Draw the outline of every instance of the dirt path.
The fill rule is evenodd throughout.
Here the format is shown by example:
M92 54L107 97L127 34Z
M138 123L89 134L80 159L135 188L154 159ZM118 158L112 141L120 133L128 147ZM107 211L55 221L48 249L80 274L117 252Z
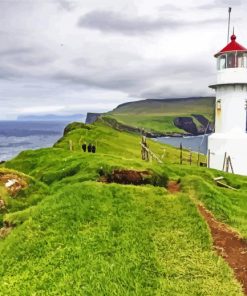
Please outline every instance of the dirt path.
M176 193L180 191L180 184L176 181L169 181L167 185L167 190L171 193Z
M219 255L223 257L234 271L236 277L241 284L242 284L245 295L247 295L247 242L239 237L238 234L233 231L226 225L222 223L217 221L210 212L206 210L203 206L199 205L198 208L200 212L207 222L210 228L213 239L214 247Z

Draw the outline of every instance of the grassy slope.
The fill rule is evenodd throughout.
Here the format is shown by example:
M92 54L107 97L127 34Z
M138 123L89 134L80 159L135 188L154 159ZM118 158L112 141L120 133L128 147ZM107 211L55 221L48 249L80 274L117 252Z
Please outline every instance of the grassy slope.
M117 108L108 114L120 122L128 125L141 128L145 128L146 130L160 132L184 132L176 127L175 128L173 121L175 117L182 116L191 116L191 114L199 114L203 115L207 118L212 122L214 117L214 98L200 98L198 99L174 100L148 100L133 102L121 105ZM193 119L197 126L201 126L195 119Z
M0 268L0 295L242 295L239 286L233 278L232 273L222 259L217 257L212 250L212 242L207 226L198 213L191 197L198 198L205 202L221 219L225 219L245 236L244 201L243 197L247 184L247 179L227 175L228 181L241 187L239 192L225 204L226 199L224 189L216 188L210 179L219 173L212 170L205 170L195 167L180 166L173 164L179 160L177 150L154 142L150 144L156 153L162 153L165 146L166 152L166 164L160 167L155 163L147 163L139 160L139 137L130 134L117 132L100 124L90 130L78 129L70 132L53 148L23 152L16 158L6 164L7 167L21 170L38 180L35 184L43 184L38 204L23 210L6 214L5 219L18 225L9 236L0 242L1 263ZM108 172L117 167L144 169L151 169L155 172L166 174L176 179L181 178L184 192L174 195L168 194L164 188L150 186L127 186L115 184L103 184L96 182L99 176L99 168ZM97 141L98 152L96 155L79 152L79 143ZM71 138L77 151L68 152L68 142ZM29 195L36 193L39 187L35 185L29 188ZM234 223L236 217L240 217L238 223ZM207 186L205 196L203 186Z

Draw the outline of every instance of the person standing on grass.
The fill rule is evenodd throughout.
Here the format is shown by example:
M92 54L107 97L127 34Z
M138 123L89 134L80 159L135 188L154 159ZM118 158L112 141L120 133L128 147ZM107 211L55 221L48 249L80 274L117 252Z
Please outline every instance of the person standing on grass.
M90 143L87 148L88 152L91 153L92 151L92 147L91 143Z
M96 153L96 146L94 145L92 145L92 153Z
M87 146L84 142L84 144L82 144L82 149L85 153L87 149Z

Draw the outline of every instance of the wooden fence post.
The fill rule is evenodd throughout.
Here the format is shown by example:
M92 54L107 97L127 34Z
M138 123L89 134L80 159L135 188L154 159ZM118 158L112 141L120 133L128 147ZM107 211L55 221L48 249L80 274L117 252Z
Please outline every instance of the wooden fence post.
M183 162L183 147L181 142L180 144L180 162L181 166Z
M227 158L227 154L225 151L224 158L222 171L225 171L225 169Z
M232 157L228 156L229 160L229 162L231 169L231 170L234 175L234 172L232 164L231 158Z
M73 144L72 140L69 140L69 150L72 151L73 151Z
M207 160L208 168L210 168L210 157L211 153L210 149L208 149L208 153Z

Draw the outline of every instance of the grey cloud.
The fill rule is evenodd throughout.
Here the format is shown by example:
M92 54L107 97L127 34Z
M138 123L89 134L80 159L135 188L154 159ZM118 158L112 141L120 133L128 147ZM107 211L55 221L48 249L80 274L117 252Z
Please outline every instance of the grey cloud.
M204 10L206 10L220 8L225 8L225 11L228 7L229 6L234 6L234 7L242 5L244 2L241 0L234 0L234 2L231 0L215 0L212 2L207 4L201 5L196 8Z
M33 52L33 49L31 48L19 47L21 48L11 48L3 50L0 50L0 57L5 56L9 56L25 54L29 54Z
M216 5L220 5L225 6L225 5L234 6L238 6L244 3L246 1L240 0L214 0L214 2Z
M180 94L181 93L177 90L168 86L165 87L156 89L150 89L140 93L139 97L143 98L158 99L173 98L177 98ZM181 96L185 96L184 94Z
M64 0L58 0L58 2L59 8L63 9L67 11L72 11L75 7L76 6L74 1Z
M176 29L187 26L212 24L221 22L226 20L220 18L206 19L198 21L187 21L177 20L169 18L165 19L164 18L150 19L147 17L130 17L126 15L119 13L111 11L105 11L95 10L86 14L80 18L78 23L79 27L83 27L87 28L94 29L104 32L116 32L121 33L127 35L135 35L148 33L165 29Z
M178 22L174 20L150 20L144 17L132 18L122 14L111 11L103 11L95 10L81 17L79 21L79 26L88 28L97 29L101 31L110 32L118 32L129 35L133 35L141 33L147 33L153 31L160 30L167 26L168 27L175 27L180 26Z
M158 99L177 98L182 97L180 98L187 97L195 97L199 95L200 96L209 95L209 92L206 86L204 91L194 88L193 89L189 88L177 89L172 86L164 86L166 87L155 89L150 89L140 93L139 97L141 98Z
M11 70L4 67L0 67L0 80L8 80L12 78L16 77L16 73L13 71L11 71Z
M168 4L160 6L158 10L160 11L164 11L175 12L182 11L184 10L180 7L170 4Z
M32 74L32 72L28 74L28 67L36 67L41 65L45 65L53 63L57 58L51 53L45 51L44 49L27 47L11 48L8 49L0 50L1 74L1 79L7 79L26 76L36 76Z
M85 74L65 71L54 74L52 78L58 83L65 84L69 87L73 87L73 85L78 85L90 88L96 88L108 90L123 91L129 94L142 97L152 97L159 98L159 95L164 98L164 92L162 87L160 90L160 85L164 85L165 89L173 88L174 94L178 95L180 90L182 96L183 88L181 85L185 82L193 84L195 76L202 77L197 79L197 85L201 87L204 83L205 77L208 78L213 72L211 66L203 63L201 64L195 64L191 61L184 61L178 64L173 64L172 62L162 61L156 62L152 60L141 61L132 68L125 65L112 66L111 71L101 68L94 69L90 68L85 69ZM172 91L166 93L172 96ZM204 88L207 92L207 83ZM158 82L158 86L154 87L153 86Z

